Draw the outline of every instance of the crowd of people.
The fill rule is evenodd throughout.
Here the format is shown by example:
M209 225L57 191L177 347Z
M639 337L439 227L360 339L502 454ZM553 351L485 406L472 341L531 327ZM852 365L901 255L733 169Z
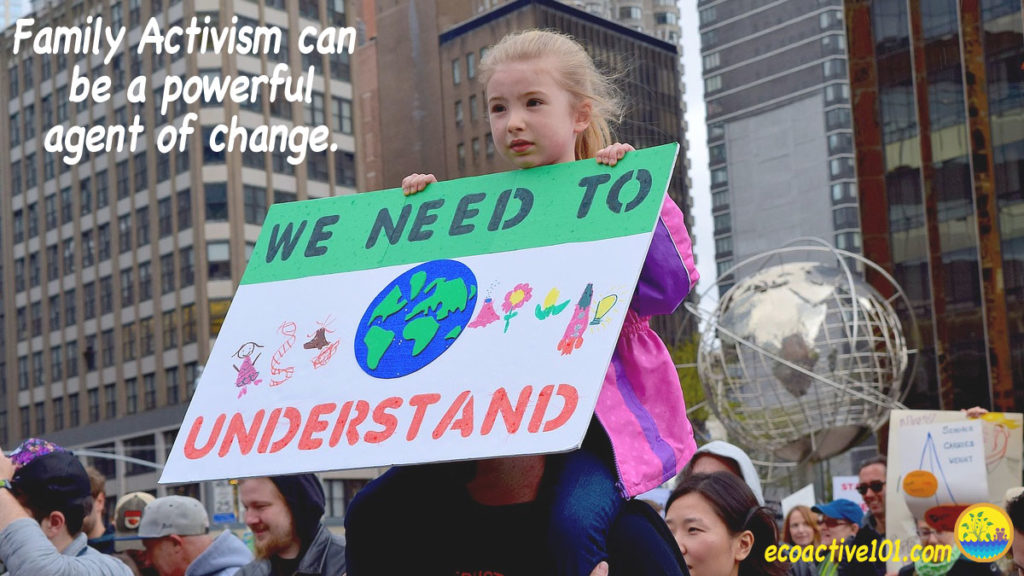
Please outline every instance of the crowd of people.
M44 440L30 439L0 461L0 558L10 576L232 576L400 574L416 565L416 574L438 574L450 562L507 564L508 557L520 557L508 574L557 574L553 557L565 552L548 546L545 535L547 495L517 504L479 504L463 486L461 503L452 489L474 476L475 463L455 463L442 466L393 468L402 484L416 482L419 488L382 507L372 484L346 518L348 542L323 525L325 497L321 483L313 473L241 479L238 491L253 538L253 551L232 531L213 532L206 507L194 498L177 495L158 497L142 492L127 493L117 501L111 523L103 517L104 479L96 470L87 470L73 453ZM750 459L741 449L720 441L702 447L679 476L664 508L664 520L647 502L625 500L607 539L608 552L589 574L685 574L697 576L886 576L886 564L881 561L832 560L791 562L771 559L766 551L774 546L868 545L885 537L876 527L885 526L885 482L885 459L874 459L862 465L857 488L869 503L869 513L848 499L792 508L778 527L773 512L760 500L761 486ZM1000 576L998 564L975 562L960 554L954 543L956 511L932 509L916 522L921 546L950 545L953 554L909 563L888 576ZM1013 568L1020 575L1024 564L1024 495L1018 493L1004 505L1014 527ZM401 535L402 520L426 527L414 538ZM427 517L402 515L411 509L431 514ZM423 499L434 504L424 509Z

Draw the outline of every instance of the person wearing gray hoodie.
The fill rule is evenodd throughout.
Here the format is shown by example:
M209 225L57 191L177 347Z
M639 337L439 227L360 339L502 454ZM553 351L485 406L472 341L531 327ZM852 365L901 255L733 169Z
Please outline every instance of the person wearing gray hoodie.
M158 498L145 506L137 535L142 540L153 566L161 576L232 576L243 566L251 562L253 557L246 545L227 529L218 535L209 533L209 521L205 507L198 500L188 497L176 495Z
M750 458L741 448L723 441L713 441L700 447L678 477L683 480L694 474L708 474L720 471L730 472L743 479L754 495L761 506L765 504L761 483L756 470Z

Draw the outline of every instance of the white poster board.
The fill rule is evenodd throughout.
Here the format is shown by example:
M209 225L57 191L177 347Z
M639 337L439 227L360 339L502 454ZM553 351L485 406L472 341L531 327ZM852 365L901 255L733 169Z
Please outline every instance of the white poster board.
M866 515L869 512L861 494L855 489L859 482L859 477L854 475L847 475L845 476L833 476L832 483L833 495L833 499L847 499L857 504Z

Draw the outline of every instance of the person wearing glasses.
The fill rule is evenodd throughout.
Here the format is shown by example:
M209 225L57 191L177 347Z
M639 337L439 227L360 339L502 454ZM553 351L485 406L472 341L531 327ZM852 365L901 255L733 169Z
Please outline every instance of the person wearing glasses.
M868 512L863 521L863 526L869 527L883 538L886 533L885 502L885 488L887 469L887 458L881 455L867 461L862 464L858 473L859 481L856 489L862 496L865 503L868 507Z
M861 525L864 515L859 505L847 499L838 499L829 503L813 507L812 511L821 515L822 543L827 545L833 543L844 546L848 545L857 546L864 545L870 547L872 541L881 538L871 527ZM850 561L844 557L835 562L829 556L818 567L818 576L883 576L885 572L885 562L862 562Z
M996 563L981 563L975 562L962 555L960 548L955 543L955 524L958 517L968 506L945 505L932 508L925 513L925 517L917 520L917 532L921 545L925 547L948 546L951 552L948 557L932 556L933 562L926 562L922 559L904 566L899 571L899 576L999 576L1001 572Z

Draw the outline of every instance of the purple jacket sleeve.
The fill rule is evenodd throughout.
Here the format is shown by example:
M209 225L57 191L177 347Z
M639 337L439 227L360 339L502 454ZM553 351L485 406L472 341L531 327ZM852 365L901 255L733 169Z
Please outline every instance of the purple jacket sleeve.
M692 242L686 229L682 212L672 199L666 194L663 199L661 211L630 307L642 316L647 316L673 313L690 291L699 278L692 251Z

